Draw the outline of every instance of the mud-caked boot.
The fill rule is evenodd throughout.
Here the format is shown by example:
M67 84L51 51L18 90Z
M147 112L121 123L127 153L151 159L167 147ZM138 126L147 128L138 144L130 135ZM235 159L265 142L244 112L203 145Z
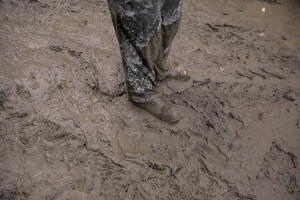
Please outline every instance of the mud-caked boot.
M177 122L181 119L181 115L179 113L178 109L175 104L168 102L164 101L161 96L162 95L156 94L147 94L149 95L141 96L131 96L131 102L147 111L152 115L157 118L161 120L172 124Z
M178 66L179 67L170 67L169 72L168 70L167 78L175 79L180 80L186 80L190 79L190 77L188 71L182 67Z
M171 61L171 59L169 59L167 66L168 64L169 68L168 71L161 73L163 72L158 72L157 75L157 80L163 80L167 78L179 80L186 81L190 79L190 76L188 70L187 70L183 67L181 65L177 65Z

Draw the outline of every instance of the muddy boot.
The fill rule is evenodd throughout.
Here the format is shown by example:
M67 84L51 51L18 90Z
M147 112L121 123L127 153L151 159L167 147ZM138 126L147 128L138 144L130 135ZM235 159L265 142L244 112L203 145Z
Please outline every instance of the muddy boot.
M177 67L175 68L171 67L169 70L167 77L168 78L182 80L188 80L190 77L188 73L188 71L181 67Z
M177 67L172 67L176 65L169 59L168 62L169 68L167 72L161 73L163 72L157 73L156 79L160 81L165 79L168 78L172 79L181 80L185 81L190 79L190 77L188 72L183 66L182 68L179 64Z
M157 118L161 120L172 124L178 122L181 118L181 117L177 109L176 105L169 102L164 101L159 93L155 93L157 94L149 94L141 97L137 96L131 96L129 100L136 105L142 108L147 111L152 115Z
M169 71L168 71L166 76L162 76L158 75L156 79L160 81L165 79L168 78L173 79L186 81L190 79L190 77L188 71L181 67L177 67L175 68L170 68Z

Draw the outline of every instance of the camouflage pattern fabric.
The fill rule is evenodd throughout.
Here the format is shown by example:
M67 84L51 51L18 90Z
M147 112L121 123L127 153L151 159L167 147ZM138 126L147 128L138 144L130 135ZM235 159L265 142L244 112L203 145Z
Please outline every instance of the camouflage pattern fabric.
M126 81L127 93L132 96L142 96L146 93L155 89L155 82L158 75L164 77L168 69L166 60L170 47L172 41L178 29L181 14L182 0L107 0L115 30L119 42L122 58Z

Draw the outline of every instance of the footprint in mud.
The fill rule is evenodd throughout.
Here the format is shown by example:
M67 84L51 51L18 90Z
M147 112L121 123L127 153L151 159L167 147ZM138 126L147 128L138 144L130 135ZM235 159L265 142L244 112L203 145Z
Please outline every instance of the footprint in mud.
M257 175L257 179L260 180L266 180L270 181L274 183L277 183L286 188L289 193L293 193L297 191L296 173L297 167L296 158L293 154L289 152L285 152L277 143L273 142L273 144L269 151L265 154L265 156L261 165L261 169Z

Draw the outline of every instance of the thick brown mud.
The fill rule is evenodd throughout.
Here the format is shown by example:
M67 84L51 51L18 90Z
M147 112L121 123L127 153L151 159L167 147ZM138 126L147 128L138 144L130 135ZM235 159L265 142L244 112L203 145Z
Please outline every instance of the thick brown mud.
M218 1L225 4L221 7L211 6L210 1L188 0L184 2L182 23L171 50L172 61L188 70L191 77L190 81L167 80L160 83L165 99L179 105L184 118L173 126L158 120L145 111L128 102L124 90L124 80L119 49L105 0L30 0L26 1L2 0L0 4L0 145L0 199L44 199L48 200L87 199L198 199L212 200L241 199L266 200L299 199L300 117L299 97L300 93L300 71L299 43L295 42L299 35L297 28L276 28L267 21L258 23L256 18L251 18L251 10L256 4L260 13L265 6L265 15L270 8L290 11L293 15L279 23L299 23L297 14L291 10L300 10L296 1L242 1L237 5L232 1Z

